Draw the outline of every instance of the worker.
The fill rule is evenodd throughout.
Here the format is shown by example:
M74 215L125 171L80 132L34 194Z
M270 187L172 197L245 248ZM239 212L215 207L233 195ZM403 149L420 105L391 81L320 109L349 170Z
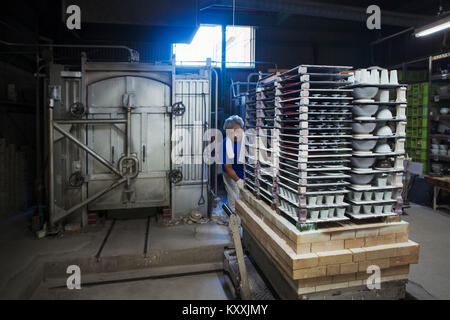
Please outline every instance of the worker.
M237 115L233 115L226 119L223 127L226 135L222 144L223 178L227 193L228 205L231 210L235 213L235 197L239 198L239 187L243 187L244 171L244 149L242 143L244 122L242 118Z

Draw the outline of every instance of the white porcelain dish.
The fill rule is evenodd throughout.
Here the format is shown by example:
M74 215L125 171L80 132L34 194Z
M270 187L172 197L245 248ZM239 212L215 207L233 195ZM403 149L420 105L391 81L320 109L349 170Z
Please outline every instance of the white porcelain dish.
M366 105L354 105L352 109L353 111L354 116L370 116L374 115L377 111L378 109L378 105L372 105L368 104Z
M359 151L371 151L375 146L377 142L377 140L375 139L373 140L353 140L352 145L354 150Z
M393 117L392 113L389 109L385 108L385 109L380 110L376 116L377 119L384 120L391 120Z
M355 122L353 123L352 124L352 129L354 133L361 134L367 134L372 133L376 126L376 123L374 122L363 122L361 123Z
M381 143L377 145L374 152L377 153L390 153L392 151L388 143Z
M376 136L392 136L393 134L392 130L389 126L385 125L377 129L376 134Z
M360 185L365 185L369 184L372 180L374 176L374 174L372 173L366 174L362 174L352 173L350 174L351 178L352 179L350 179L353 184Z
M358 168L369 168L375 163L376 159L375 157L363 157L359 158L353 157L351 159L351 163L353 167Z
M353 89L353 97L356 99L370 99L376 96L378 89L377 87L373 87L367 86L369 87L357 87Z

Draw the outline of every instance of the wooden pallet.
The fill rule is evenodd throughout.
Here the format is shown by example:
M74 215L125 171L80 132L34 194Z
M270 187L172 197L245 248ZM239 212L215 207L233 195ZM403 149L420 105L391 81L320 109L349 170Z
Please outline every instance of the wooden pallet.
M294 225L278 214L262 201L257 199L245 190L241 190L241 200L236 201L236 209L241 218L242 224L245 230L264 250L267 256L273 261L280 273L297 295L311 294L331 290L364 286L366 279L371 275L366 273L367 267L371 265L378 265L381 270L381 282L405 280L408 278L410 264L418 263L419 245L412 241L408 240L409 224L403 221L394 220L394 222L360 223L349 222L330 227L317 230L300 232Z

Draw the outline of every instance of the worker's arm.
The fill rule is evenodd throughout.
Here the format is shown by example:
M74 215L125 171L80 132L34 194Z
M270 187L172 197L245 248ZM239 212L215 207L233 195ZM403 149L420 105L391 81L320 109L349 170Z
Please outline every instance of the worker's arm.
M238 177L231 164L224 164L224 167L227 174L236 182L240 180L240 178Z

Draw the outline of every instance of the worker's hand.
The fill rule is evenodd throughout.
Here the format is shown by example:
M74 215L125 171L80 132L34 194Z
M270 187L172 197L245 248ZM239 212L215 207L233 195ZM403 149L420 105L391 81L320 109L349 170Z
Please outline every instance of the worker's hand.
M236 182L240 190L241 189L244 187L244 180L242 179L240 179Z

